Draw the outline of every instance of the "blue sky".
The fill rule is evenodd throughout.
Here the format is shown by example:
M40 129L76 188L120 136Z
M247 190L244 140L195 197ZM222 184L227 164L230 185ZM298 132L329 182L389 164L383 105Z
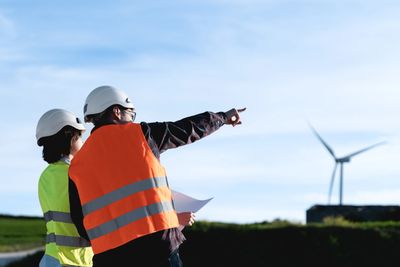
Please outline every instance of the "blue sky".
M137 121L172 121L205 111L226 111L233 107L248 107L242 118L244 124L234 128L225 126L214 134L194 144L165 152L160 159L168 171L170 184L174 189L199 199L214 198L196 217L201 220L246 223L280 218L304 223L306 209L315 204L326 204L330 178L334 163L330 155L312 133L307 122L311 123L340 157L380 141L389 143L354 157L344 170L344 204L398 205L400 201L400 107L399 103L400 39L400 3L393 1L322 0L318 1L233 0L199 1L21 1L0 2L0 103L3 125L0 137L0 213L20 215L41 215L37 194L37 180L46 164L41 158L41 151L35 141L36 122L43 113L52 108L66 108L83 118L82 109L85 98L94 87L106 84L121 88L130 95L138 111ZM338 184L336 179L331 203L338 203Z

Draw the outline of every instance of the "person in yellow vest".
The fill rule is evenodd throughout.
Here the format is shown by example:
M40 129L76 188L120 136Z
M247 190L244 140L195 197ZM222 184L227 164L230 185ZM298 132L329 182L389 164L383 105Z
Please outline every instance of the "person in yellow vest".
M88 240L81 238L71 218L70 213L68 186L68 173L69 165L71 160L82 145L81 134L85 131L85 127L73 113L63 109L52 109L43 114L39 119L36 130L36 136L37 144L43 147L42 153L43 159L49 164L42 173L39 180L38 187L39 200L43 213L46 224L47 231L45 252L40 262L40 267L81 266L92 266L93 251Z
M160 162L160 154L169 149L192 143L214 132L225 124L236 125L241 123L239 113L246 109L232 109L227 112L206 112L182 119L176 122L134 123L136 112L134 106L125 92L110 86L101 86L94 89L86 98L84 109L85 121L93 123L94 127L85 143L72 160L69 171L69 185L71 216L81 236L87 238L91 243L94 254L93 261L95 267L116 266L176 267L183 266L179 253L179 247L186 238L178 228L181 218L176 212L165 169Z

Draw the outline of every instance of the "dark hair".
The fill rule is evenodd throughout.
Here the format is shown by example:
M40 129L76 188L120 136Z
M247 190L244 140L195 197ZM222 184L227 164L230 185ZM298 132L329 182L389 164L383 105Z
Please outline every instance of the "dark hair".
M92 122L96 128L97 128L104 125L110 124L114 124L113 111L114 107L118 107L120 110L124 110L128 109L120 105L113 105L109 107L104 111L102 112L97 114L89 115L88 117Z
M50 164L59 161L62 157L70 154L70 146L72 138L77 135L81 136L81 131L76 129L71 126L67 125L55 134L51 136L44 137L39 140L39 145L43 147L42 156L44 160Z

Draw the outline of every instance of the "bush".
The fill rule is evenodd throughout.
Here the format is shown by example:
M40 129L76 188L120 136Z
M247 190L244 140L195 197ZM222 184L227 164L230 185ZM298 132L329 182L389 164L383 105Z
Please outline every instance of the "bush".
M399 266L398 259L398 249L400 245L400 223L392 221L379 222L352 223L340 218L328 218L325 222L306 225L281 220L267 221L251 224L241 224L214 222L197 222L191 227L186 227L183 231L187 239L180 248L181 256L185 267L222 267L227 266L231 267L240 266L262 267L266 266L281 267L304 266L344 267L348 266L355 267L381 266L386 267ZM20 267L37 266L43 252L39 252L7 267Z

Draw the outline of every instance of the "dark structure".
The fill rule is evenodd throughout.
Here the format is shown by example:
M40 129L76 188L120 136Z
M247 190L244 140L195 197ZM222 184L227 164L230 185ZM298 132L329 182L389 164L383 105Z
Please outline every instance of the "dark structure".
M329 217L342 217L349 221L355 222L378 221L400 221L400 206L394 205L390 206L380 205L367 205L363 206L353 205L314 205L306 211L306 223L314 223L323 222L324 218Z

